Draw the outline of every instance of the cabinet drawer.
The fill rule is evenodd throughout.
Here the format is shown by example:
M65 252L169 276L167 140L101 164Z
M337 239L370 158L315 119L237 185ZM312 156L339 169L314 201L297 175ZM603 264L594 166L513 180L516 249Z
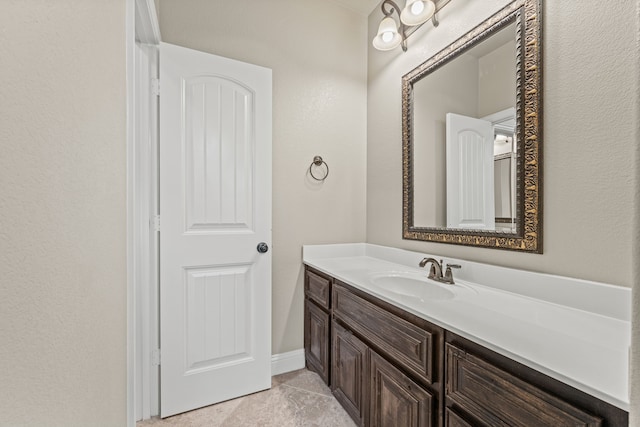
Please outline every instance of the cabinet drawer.
M340 285L335 284L333 290L333 314L347 324L349 328L363 337L391 358L397 363L429 383L435 382L435 367L434 344L437 338L431 333L355 295Z
M602 420L587 413L530 384L529 384L485 361L447 343L446 348L447 375L446 390L447 406L456 405L478 420L478 425L505 426L602 426Z
M305 295L316 302L320 306L328 310L330 307L331 279L318 274L308 269L305 272Z

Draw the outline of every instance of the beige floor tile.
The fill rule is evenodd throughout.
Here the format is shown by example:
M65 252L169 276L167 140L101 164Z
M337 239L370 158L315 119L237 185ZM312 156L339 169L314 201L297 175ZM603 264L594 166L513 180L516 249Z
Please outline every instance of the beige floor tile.
M304 369L273 377L271 389L164 419L156 418L137 423L137 427L246 427L250 426L265 427L354 427L355 424L336 400L317 374Z
M327 396L332 396L330 389L327 387L317 374L305 369L294 371L273 377L273 381L272 382L273 386L280 385L286 385L310 392L313 392Z

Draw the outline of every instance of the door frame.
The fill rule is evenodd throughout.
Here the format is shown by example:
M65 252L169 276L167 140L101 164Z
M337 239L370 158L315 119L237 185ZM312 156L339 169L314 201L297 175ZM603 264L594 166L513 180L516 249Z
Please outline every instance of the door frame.
M153 368L151 356L153 346L157 344L157 339L151 331L156 323L153 299L157 297L157 257L157 234L150 220L155 217L157 202L157 118L153 119L155 102L157 112L157 97L151 93L151 80L153 71L157 69L157 47L161 39L154 0L126 0L125 24L126 62L126 106L127 128L126 134L127 154L126 166L127 176L127 340L126 363L127 367L126 416L128 426L134 427L137 419L148 418L158 412L157 386L160 375ZM137 50L143 48L147 56L137 54ZM140 117L146 118L142 123L138 121Z
M134 262L136 326L135 355L135 396L136 420L149 418L159 413L158 394L159 390L158 353L159 346L158 317L158 231L156 218L158 214L158 98L152 90L152 81L158 76L158 46L137 43L136 48L137 84L136 97L136 126L135 166L134 235L135 242Z

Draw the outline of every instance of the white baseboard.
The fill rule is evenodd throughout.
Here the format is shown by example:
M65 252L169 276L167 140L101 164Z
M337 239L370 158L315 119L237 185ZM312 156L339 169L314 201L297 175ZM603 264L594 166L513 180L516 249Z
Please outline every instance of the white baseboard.
M305 356L304 349L299 349L288 352L272 355L272 376L273 376L301 369L305 367Z

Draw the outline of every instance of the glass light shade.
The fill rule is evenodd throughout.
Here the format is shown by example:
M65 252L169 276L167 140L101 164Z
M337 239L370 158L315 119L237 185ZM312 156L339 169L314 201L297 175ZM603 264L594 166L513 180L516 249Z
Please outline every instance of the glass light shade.
M376 49L384 51L393 49L400 45L402 38L398 32L397 25L394 19L388 16L383 19L380 24L377 35L373 40L373 45Z
M431 0L407 0L406 4L400 15L400 19L405 25L414 26L422 24L431 18L435 11L435 3ZM422 2L422 7L418 4Z

